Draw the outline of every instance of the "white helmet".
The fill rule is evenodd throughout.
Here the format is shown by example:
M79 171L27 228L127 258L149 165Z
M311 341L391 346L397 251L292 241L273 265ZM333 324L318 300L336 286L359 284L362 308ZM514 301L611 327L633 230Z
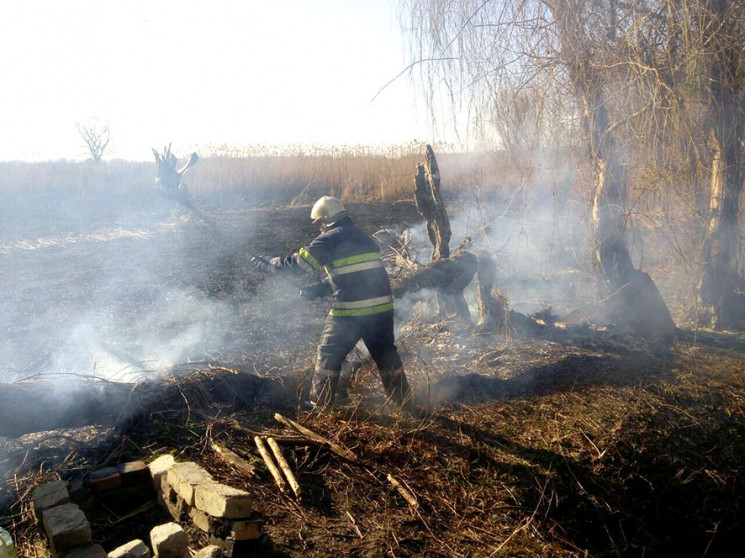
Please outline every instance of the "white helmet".
M325 226L332 225L348 215L342 203L337 198L329 196L322 196L314 205L311 212L311 218L315 224L321 223Z

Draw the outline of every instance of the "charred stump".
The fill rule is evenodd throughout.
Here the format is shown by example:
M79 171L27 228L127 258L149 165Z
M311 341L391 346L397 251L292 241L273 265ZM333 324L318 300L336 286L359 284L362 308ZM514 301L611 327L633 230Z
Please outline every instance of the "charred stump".
M415 180L415 197L417 208L425 220L428 236L433 246L432 261L450 256L449 243L452 234L448 216L440 194L440 175L434 152L431 146L426 145L426 162L417 164Z
M449 242L452 235L449 219L440 192L440 172L432 146L426 145L426 163L419 163L416 170L415 181L415 198L418 209L425 221L428 236L433 246L432 263L448 259L450 255ZM435 298L438 308L438 313L442 315L454 314L470 323L471 321L468 305L462 292L468 282L459 289L450 288L448 292L439 287L435 292ZM439 277L447 268L456 273L460 272L459 266L444 266L432 274Z

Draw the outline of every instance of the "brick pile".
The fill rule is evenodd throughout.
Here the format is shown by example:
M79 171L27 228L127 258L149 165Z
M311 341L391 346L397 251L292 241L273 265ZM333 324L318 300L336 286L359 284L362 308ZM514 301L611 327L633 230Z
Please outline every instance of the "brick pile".
M209 536L210 546L195 552L197 558L241 557L256 558L273 555L274 548L268 536L263 533L263 522L254 509L254 499L249 493L216 482L206 470L192 462L176 463L171 455L163 455L148 465L141 461L129 462L91 472L85 480L49 482L36 488L32 495L32 506L38 525L46 536L53 558L183 558L191 557L184 526L197 528ZM141 540L134 540L108 553L91 539L91 528L86 514L95 514L100 503L113 510L131 510L156 499L172 517L173 522L155 526L150 533L150 548Z

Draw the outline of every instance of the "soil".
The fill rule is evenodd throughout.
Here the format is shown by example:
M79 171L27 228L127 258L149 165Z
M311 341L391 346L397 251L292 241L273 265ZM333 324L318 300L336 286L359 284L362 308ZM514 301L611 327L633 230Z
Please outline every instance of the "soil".
M172 452L180 459L196 460L224 483L253 492L279 555L311 557L342 556L735 556L743 549L745 487L740 470L745 459L745 341L738 333L692 330L678 316L679 334L674 343L661 344L600 324L544 325L521 337L514 331L483 333L456 319L434 316L426 299L399 304L397 340L420 412L410 415L386 407L375 367L359 349L355 356L363 365L350 382L350 403L327 414L307 414L298 409L298 393L311 371L328 302L299 299L301 282L260 275L247 264L251 254L288 255L317 234L308 219L309 206L241 199L197 200L218 225L218 231L155 195L103 195L93 200L47 192L9 202L3 210L0 246L3 292L0 380L7 381L62 374L180 386L181 402L164 397L160 408L130 420L2 439L0 506L24 556L45 556L45 548L30 520L29 491L45 478L77 479L96 466ZM250 437L233 422L255 431L289 434L272 416L279 411L354 452L358 459L349 462L315 443L283 446L303 490L299 499L280 493L258 457ZM397 232L421 222L412 202L350 204L356 222L371 233L385 226ZM93 520L94 536L109 550L167 517L157 509L120 523L110 516ZM226 369L260 377L253 393L240 393L233 402L184 387ZM232 470L209 450L209 440L217 440L256 464L257 474L250 479ZM387 479L390 474L417 498L413 508ZM525 293L503 289L507 298L524 298ZM192 531L193 545L205 542Z

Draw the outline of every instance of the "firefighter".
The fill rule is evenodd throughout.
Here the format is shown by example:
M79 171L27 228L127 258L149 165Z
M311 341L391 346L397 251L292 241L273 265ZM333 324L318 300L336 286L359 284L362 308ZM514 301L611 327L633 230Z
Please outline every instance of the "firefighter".
M276 273L289 272L314 274L322 270L326 273L325 279L312 288L305 289L301 294L310 299L333 294L334 301L318 346L311 402L315 409L323 410L332 406L337 389L342 364L360 339L364 342L378 368L387 397L401 407L410 408L411 394L400 356L394 343L393 297L389 278L379 254L379 249L373 239L356 226L340 201L336 197L324 196L317 201L311 210L311 220L321 228L321 234L308 245L290 256L269 258L257 256L251 258L251 265L264 272Z

